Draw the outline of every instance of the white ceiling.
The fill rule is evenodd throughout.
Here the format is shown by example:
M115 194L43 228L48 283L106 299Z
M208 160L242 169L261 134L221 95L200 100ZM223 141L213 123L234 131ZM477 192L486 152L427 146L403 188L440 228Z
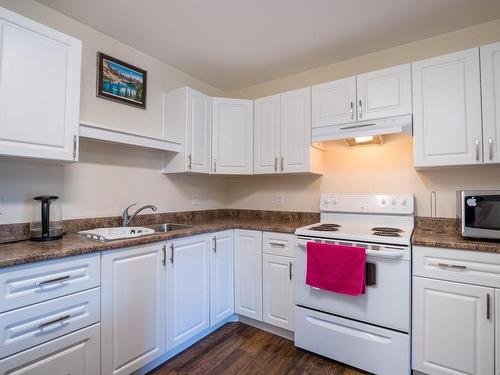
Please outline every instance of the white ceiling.
M500 18L500 0L494 0L36 0L67 15L227 92L349 58L495 19Z

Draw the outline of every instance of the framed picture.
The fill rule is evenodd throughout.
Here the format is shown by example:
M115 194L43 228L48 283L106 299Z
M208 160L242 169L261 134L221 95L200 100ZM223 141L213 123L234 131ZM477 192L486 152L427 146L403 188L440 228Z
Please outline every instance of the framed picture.
M102 53L98 51L97 58L97 96L145 109L146 105L147 81L147 72L144 70Z

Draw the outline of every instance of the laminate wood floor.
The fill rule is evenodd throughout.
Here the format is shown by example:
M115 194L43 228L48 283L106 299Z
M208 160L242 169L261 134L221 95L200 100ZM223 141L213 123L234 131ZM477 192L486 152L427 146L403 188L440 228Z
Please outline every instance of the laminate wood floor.
M295 347L292 341L255 328L239 322L225 324L221 328L151 372L147 375L187 374L200 375L256 374L269 375L292 374L320 374L343 375L366 375L366 373L350 368L331 360L313 354Z

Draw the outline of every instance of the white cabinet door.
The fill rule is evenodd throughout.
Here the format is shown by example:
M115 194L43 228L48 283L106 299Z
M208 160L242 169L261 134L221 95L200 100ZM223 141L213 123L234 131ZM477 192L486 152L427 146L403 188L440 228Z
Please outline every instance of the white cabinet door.
M413 369L432 375L466 374L485 375L491 375L494 371L494 319L493 310L494 289L438 280L413 277Z
M212 98L212 111L213 115L212 128L212 172L218 174L253 174L253 100L222 98Z
M81 62L81 42L78 40L0 7L0 43L2 47L0 62L0 155L6 155L68 161L77 160L77 151L79 120L79 109Z
M0 361L0 373L5 374L28 375L52 375L56 374L87 375L97 375L101 374L100 361L100 334L99 323L88 327L40 345L13 355Z
M262 321L262 232L249 230L234 230L234 257L235 289L235 312L242 315L258 320Z
M356 76L352 76L347 78L312 86L312 128L348 123L356 121Z
M281 94L281 151L280 170L285 173L302 172L306 172L310 171L311 124L311 88L306 88L287 92Z
M454 165L481 164L483 159L482 151L481 96L480 87L479 48L475 48L417 62L412 64L413 84L413 101L414 161L415 167Z
M234 267L233 244L233 230L228 230L222 232L214 233L210 235L211 240L210 244L211 248L210 263L210 325L212 326L220 322L230 316L234 313Z
M279 162L281 154L280 146L281 132L281 99L280 94L254 100L254 174L267 174L279 172Z
M480 47L481 70L482 104L483 127L484 161L487 163L496 163L500 162L500 148L499 144L500 140L500 43L496 43Z
M210 123L211 121L211 108L210 97L187 87L187 113L186 146L187 170L192 172L203 173L209 173L211 168L210 157L211 131Z
M167 248L168 257L167 262L167 350L170 350L209 327L209 234L179 239L168 243Z
M102 368L103 374L128 374L150 362L165 352L165 272L163 247L160 242L155 244L103 252L101 264L102 270L101 299L102 355Z
M405 64L363 74L357 76L357 115L358 121L405 115L412 113L412 93L411 68L410 64Z
M294 316L293 279L293 258L264 254L263 257L263 321L267 323L275 325L285 329L294 331Z
M500 290L495 288L495 313L494 311L495 319L495 357L496 375L500 374Z

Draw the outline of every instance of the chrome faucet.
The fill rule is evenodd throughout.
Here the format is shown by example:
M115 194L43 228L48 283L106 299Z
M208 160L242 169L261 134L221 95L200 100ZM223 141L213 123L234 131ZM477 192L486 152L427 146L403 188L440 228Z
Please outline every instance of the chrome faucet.
M150 209L153 211L157 211L157 207L153 205L146 205L139 208L132 214L130 216L129 211L129 209L137 204L138 203L134 203L126 208L123 213L122 216L122 226L126 227L134 219L137 214L145 209Z

